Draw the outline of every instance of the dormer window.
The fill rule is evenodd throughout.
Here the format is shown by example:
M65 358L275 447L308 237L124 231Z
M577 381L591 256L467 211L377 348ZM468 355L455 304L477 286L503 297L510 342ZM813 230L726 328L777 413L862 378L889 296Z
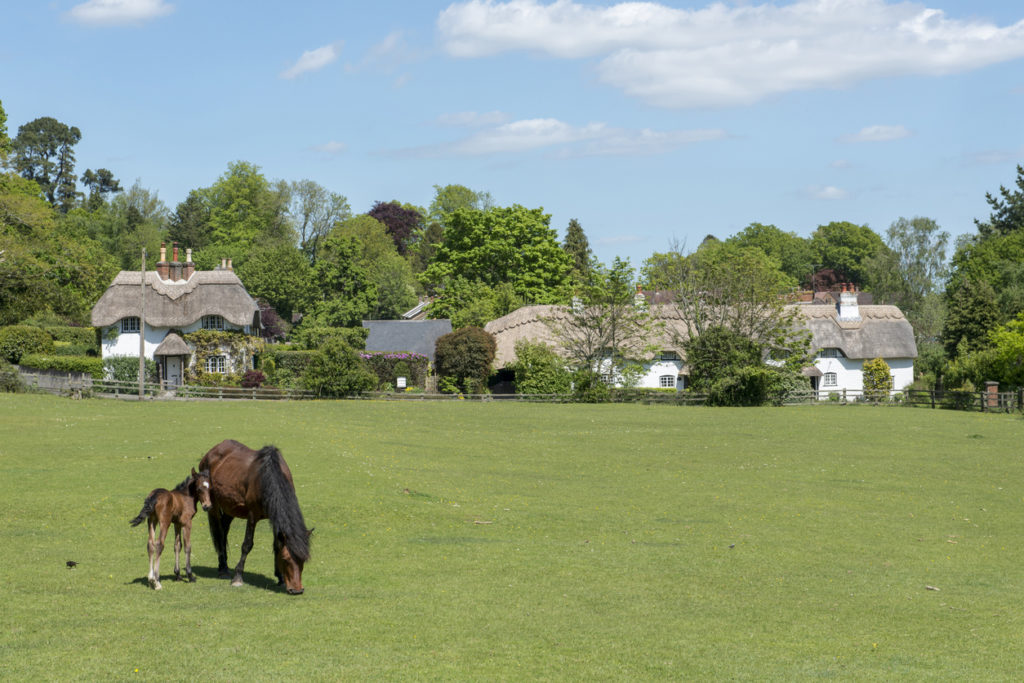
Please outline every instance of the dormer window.
M224 330L225 326L223 317L219 315L205 315L202 319L202 329L211 330Z
M670 350L662 350L660 354L660 361L677 361L681 360L679 354L674 351Z
M123 318L120 321L120 333L138 333L140 330L140 318L132 316Z
M818 351L817 356L819 358L844 358L845 356L841 349L832 347L827 348L823 348Z

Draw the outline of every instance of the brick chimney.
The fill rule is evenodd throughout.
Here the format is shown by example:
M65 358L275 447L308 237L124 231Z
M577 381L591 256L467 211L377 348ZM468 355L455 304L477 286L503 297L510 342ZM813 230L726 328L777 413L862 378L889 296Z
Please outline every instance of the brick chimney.
M851 283L842 283L837 310L838 320L846 322L854 322L862 320L859 312L857 291L855 285Z
M178 260L179 251L177 242L172 242L172 260L170 264L170 279L174 282L182 281L182 265Z
M159 261L156 265L156 268L159 278L163 280L167 280L169 276L169 264L166 259L166 244L162 242L160 249L160 257Z
M192 249L188 248L186 251L186 258L183 270L183 277L185 280L189 280L195 271L195 265L192 260Z

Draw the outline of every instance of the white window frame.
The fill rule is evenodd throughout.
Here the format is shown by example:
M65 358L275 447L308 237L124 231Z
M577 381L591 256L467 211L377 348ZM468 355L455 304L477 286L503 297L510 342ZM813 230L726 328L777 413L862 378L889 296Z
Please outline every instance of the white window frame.
M140 318L136 316L128 316L120 320L120 333L140 333Z
M659 384L660 388L676 388L677 379L675 375L661 375L659 378Z
M204 315L202 319L202 329L209 330L216 330L223 331L225 328L225 322L223 317L219 315Z
M827 372L823 374L822 381L822 387L834 387L838 386L838 374L835 372Z
M209 356L206 358L205 369L206 372L212 374L226 374L227 363L225 355L218 355L216 356Z

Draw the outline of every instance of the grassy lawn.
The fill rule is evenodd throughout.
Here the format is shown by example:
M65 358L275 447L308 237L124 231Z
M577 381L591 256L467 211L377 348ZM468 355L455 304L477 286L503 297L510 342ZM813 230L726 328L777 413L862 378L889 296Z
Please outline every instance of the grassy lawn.
M1024 589L1024 421L1020 417L900 408L818 406L780 409L384 402L139 403L0 394L0 669L5 680L196 679L592 680L699 679L1012 680L1023 677ZM216 560L201 510L192 529L196 585L172 582L173 549L163 551L163 591L147 588L146 528L128 526L150 488L177 485L210 447L224 438L279 446L293 472L306 521L316 529L302 597L290 597L274 589L268 522L260 522L242 589L216 578ZM236 563L244 525L235 522L228 563Z

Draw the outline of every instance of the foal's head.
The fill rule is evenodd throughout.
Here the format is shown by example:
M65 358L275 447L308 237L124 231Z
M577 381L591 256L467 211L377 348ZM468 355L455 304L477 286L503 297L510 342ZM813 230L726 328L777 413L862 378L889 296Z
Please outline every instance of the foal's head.
M189 480L189 492L202 507L204 511L210 510L212 506L211 493L211 481L209 471L205 470L198 472L193 468Z

